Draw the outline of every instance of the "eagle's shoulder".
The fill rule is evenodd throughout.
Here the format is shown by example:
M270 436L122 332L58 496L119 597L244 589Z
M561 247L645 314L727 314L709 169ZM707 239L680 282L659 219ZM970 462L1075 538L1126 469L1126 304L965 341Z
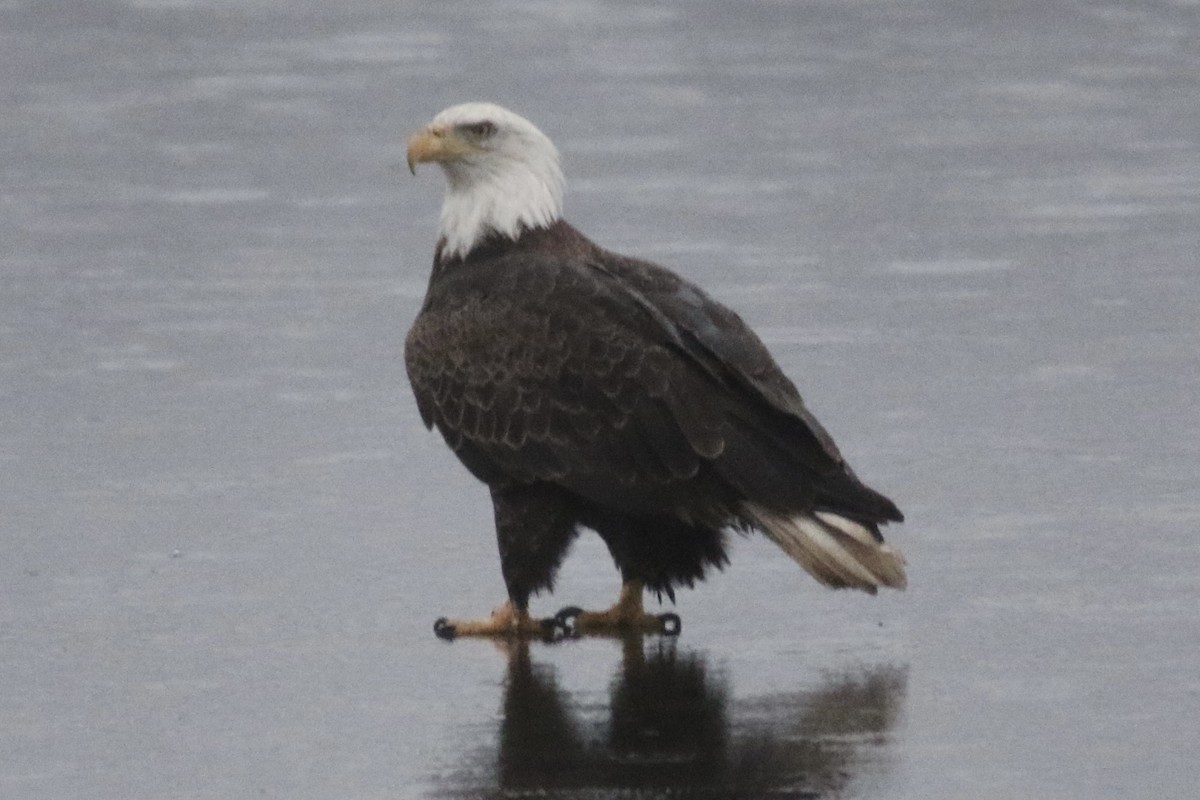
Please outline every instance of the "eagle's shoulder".
M713 298L701 288L672 271L656 263L607 251L601 251L600 259L606 269L639 293L669 322L690 357L732 388L743 390L759 398L769 406L802 422L834 462L842 462L842 457L833 439L806 407L797 388L782 370L760 338L738 313Z

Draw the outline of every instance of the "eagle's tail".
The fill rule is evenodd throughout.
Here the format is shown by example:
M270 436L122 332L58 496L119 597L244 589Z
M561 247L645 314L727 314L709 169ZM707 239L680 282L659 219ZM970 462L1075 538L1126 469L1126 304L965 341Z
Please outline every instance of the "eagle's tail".
M880 586L904 590L907 582L902 555L884 542L863 524L828 511L789 515L773 511L754 504L747 504L745 509L750 521L822 584L835 588L855 588L874 594Z

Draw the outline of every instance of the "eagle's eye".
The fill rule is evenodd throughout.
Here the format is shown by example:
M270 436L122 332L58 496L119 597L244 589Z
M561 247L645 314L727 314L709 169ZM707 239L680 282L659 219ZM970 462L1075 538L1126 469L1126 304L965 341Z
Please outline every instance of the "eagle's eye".
M465 124L461 126L462 130L471 136L478 139L485 139L491 137L496 131L496 126L493 122L487 121L481 121L481 122Z

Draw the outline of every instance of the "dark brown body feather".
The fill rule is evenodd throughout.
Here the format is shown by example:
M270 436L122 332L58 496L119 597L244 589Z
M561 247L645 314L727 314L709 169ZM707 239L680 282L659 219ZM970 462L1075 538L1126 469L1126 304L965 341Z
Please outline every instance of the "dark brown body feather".
M492 241L476 248L464 259L436 260L427 296L406 341L406 365L423 420L438 430L469 470L492 489L503 572L512 600L523 609L530 594L551 586L556 569L579 525L594 528L606 541L624 577L668 594L725 562L723 529L750 525L743 506L750 502L785 514L825 510L859 521L878 537L877 523L903 518L891 501L860 483L759 339L737 315L663 267L603 251L561 220L545 230L527 231L516 241Z

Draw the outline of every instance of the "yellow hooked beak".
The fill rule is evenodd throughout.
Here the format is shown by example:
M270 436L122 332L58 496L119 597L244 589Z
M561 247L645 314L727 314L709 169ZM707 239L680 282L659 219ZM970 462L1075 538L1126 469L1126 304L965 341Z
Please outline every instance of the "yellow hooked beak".
M438 125L424 128L413 133L408 139L407 162L411 173L415 175L415 168L418 163L435 162L440 163L453 160L474 152L479 148L465 139L452 128Z

